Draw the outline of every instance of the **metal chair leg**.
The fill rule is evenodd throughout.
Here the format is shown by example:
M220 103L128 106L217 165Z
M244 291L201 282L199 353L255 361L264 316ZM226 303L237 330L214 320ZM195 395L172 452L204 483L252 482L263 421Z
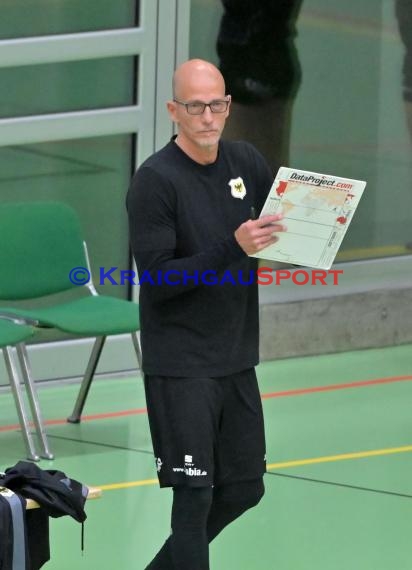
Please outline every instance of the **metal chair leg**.
M66 419L70 423L80 423L81 419L81 415L83 410L94 375L106 339L106 335L101 337L97 337L92 350L85 374L82 381L75 405L71 415Z
M136 354L139 365L140 370L142 371L142 358L140 344L137 332L132 332L134 333L131 333L132 340Z
M23 378L26 388L34 422L41 447L40 456L47 459L53 459L54 456L50 449L47 437L45 430L39 402L36 390L32 376L26 347L24 343L19 343L16 347Z
M24 440L26 447L28 458L34 461L39 461L40 458L36 451L32 436L30 430L29 423L25 407L24 400L16 368L14 364L12 353L9 347L3 347L3 353L6 367L10 382L11 387L15 402Z

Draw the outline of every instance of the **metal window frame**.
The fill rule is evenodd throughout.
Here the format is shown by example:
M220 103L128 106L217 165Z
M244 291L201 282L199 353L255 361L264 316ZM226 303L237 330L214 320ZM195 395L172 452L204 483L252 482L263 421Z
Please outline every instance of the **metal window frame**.
M129 106L48 114L0 119L0 147L114 135L128 134L136 137L135 167L162 145L173 135L173 126L168 116L165 103L171 96L171 77L176 66L187 58L189 53L190 11L191 0L140 0L140 25L135 28L41 36L0 41L0 67L12 67L125 56L139 56L137 78L137 104ZM36 377L47 379L67 376L67 355L57 359L54 371L48 365L62 342L28 347L31 355L39 354L36 370ZM123 337L115 337L109 341L116 348L102 369L108 372L117 367L113 355L119 358L119 362L128 361L128 344ZM72 346L76 355L81 355L89 345L91 339L81 339L74 341L64 341L65 348ZM82 371L75 366L70 375L81 375ZM132 295L136 299L138 292L136 286ZM73 358L72 362L81 362L82 358ZM2 367L0 362L0 379Z
M0 41L0 67L11 67L124 56L139 56L138 77L143 78L138 84L138 105L82 111L58 113L0 119L0 146L20 145L119 134L135 134L138 140L136 156L136 165L140 163L163 143L172 134L172 126L165 110L165 102L170 96L170 78L176 65L188 56L190 0L140 0L140 25L136 28L41 36Z

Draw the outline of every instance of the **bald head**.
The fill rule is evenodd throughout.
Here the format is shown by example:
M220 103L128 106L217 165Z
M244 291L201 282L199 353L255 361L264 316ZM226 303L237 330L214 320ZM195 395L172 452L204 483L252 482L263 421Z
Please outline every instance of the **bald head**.
M193 92L205 90L219 91L222 98L225 94L225 83L222 75L216 66L204 60L198 59L193 59L185 62L178 67L174 72L172 85L174 98L184 100Z
M167 108L171 119L177 127L178 134L175 143L190 157L201 164L210 164L216 160L219 142L226 120L229 115L230 97L225 95L225 83L222 75L215 65L200 59L192 59L184 63L177 68L173 76L173 100L167 101Z

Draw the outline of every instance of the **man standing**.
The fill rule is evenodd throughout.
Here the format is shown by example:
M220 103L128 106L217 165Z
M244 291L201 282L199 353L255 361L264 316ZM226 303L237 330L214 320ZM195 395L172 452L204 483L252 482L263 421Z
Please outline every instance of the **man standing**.
M143 163L134 176L127 198L131 244L140 277L141 338L148 414L160 486L173 488L172 533L146 570L178 569L205 570L209 568L209 542L228 524L249 508L257 504L264 494L265 448L262 408L254 368L258 361L258 303L255 273L257 261L247 256L277 241L276 232L283 231L279 215L268 216L263 220L252 220L251 211L260 211L273 180L273 174L259 153L248 143L220 141L230 104L222 75L215 66L202 60L188 60L176 70L173 79L173 100L167 103L170 118L177 126L178 136Z

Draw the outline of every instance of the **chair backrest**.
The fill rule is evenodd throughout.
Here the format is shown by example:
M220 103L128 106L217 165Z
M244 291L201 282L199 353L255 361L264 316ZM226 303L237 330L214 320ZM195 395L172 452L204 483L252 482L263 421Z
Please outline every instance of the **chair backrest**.
M82 238L80 224L77 214L71 207L59 202L27 202L23 203L10 203L0 205L0 300L17 300L34 298L69 290L77 286L70 282L69 274L71 270L77 267L87 267Z

